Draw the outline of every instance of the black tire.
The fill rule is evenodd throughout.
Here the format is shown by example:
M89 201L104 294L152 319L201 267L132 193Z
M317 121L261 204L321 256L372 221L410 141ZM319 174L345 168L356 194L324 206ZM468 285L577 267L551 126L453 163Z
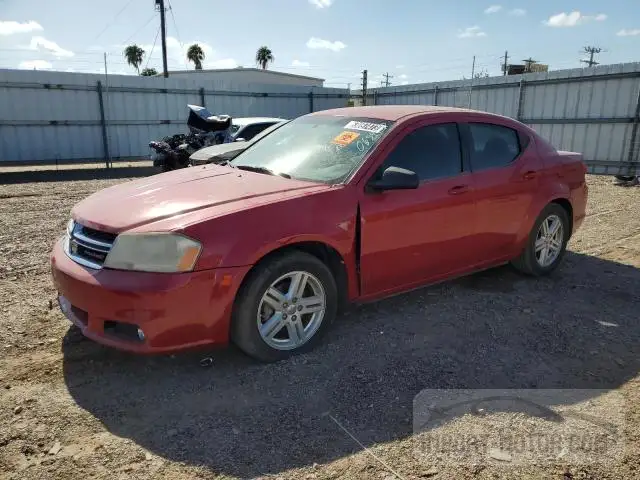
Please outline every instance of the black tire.
M259 265L250 273L243 283L236 298L232 315L231 334L232 341L248 355L264 362L272 362L282 360L296 354L308 351L315 347L336 317L338 304L338 296L336 282L329 268L317 258L309 254L299 251L292 251L274 257ZM282 276L295 271L308 272L318 280L324 289L325 297L325 312L319 327L310 339L297 348L289 350L280 350L267 344L259 332L257 318L258 311L263 295L272 284Z
M616 175L615 178L619 181L626 182L630 182L634 180L635 178L635 176L628 176L620 175Z
M545 207L538 217L528 237L526 246L522 254L511 262L516 269L526 274L534 276L540 276L548 274L557 268L563 259L568 241L571 235L569 218L566 210L560 205L556 203L551 203ZM561 220L563 231L563 236L561 248L559 253L553 262L547 266L542 266L536 257L535 246L537 235L541 225L550 215L556 215Z

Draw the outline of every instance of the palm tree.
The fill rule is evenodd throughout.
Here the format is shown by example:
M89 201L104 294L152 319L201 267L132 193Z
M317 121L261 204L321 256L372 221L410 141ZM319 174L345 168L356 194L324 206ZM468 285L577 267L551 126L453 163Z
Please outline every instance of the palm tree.
M273 63L275 59L271 50L266 46L261 46L257 51L255 60L258 65L264 70L266 69L269 63Z
M142 76L154 76L158 75L158 73L156 69L152 67L150 68L144 68L140 74Z
M194 44L189 47L186 55L188 60L194 63L196 70L202 70L202 62L205 58L205 54L202 48L198 44Z
M142 48L135 44L133 44L126 47L123 53L126 60L128 64L134 67L139 74L140 72L139 67L142 63L145 52Z

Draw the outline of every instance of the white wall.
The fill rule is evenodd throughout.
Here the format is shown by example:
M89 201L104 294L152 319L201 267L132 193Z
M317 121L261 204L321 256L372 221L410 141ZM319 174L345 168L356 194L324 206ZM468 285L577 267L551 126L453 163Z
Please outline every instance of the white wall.
M0 162L77 161L103 160L105 156L103 131L108 139L108 148L112 159L148 156L148 142L173 133L186 132L187 104L204 104L214 113L231 115L235 117L258 116L293 118L314 111L346 106L348 98L348 90L290 85L273 85L242 83L218 80L202 82L197 77L175 78L128 76L109 76L106 80L105 75L21 70L0 70ZM101 82L105 127L103 125L97 86Z

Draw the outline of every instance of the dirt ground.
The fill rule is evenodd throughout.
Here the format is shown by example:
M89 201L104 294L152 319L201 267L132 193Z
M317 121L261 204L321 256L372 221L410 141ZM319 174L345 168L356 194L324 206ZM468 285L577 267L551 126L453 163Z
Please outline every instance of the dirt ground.
M71 206L92 192L123 180L22 183L0 187L0 479L202 478L363 479L547 479L640 479L640 187L615 187L610 177L590 177L589 217L573 239L562 267L549 278L529 279L503 267L349 310L340 317L320 348L288 361L267 365L256 363L232 348L210 352L164 357L142 358L104 348L78 335L56 308L48 264L49 250L64 228ZM413 399L425 389L560 389L600 389L575 401L591 401L625 420L623 454L602 461L570 463L563 455L522 464L498 453L498 463L470 465L415 454L422 434L413 434ZM495 418L518 436L528 432L522 413L507 412ZM466 438L476 421L466 415L444 426L457 438ZM199 365L204 355L214 359L210 367Z

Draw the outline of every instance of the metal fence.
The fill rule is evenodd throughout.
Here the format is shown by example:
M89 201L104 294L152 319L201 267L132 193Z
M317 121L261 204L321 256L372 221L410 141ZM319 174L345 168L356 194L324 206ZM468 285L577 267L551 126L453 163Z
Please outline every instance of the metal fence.
M235 117L260 116L291 118L314 111L345 106L349 97L348 90L290 85L242 84L219 81L209 81L201 85L197 79L127 76L108 76L96 74L9 70L0 70L0 162L81 161L143 157L149 155L148 142L173 133L186 132L187 104L204 105L215 114L228 114Z
M589 68L470 80L378 88L368 91L367 104L418 104L452 106L481 110L496 113L517 119L530 126L559 149L582 152L591 173L626 175L640 174L640 62Z

